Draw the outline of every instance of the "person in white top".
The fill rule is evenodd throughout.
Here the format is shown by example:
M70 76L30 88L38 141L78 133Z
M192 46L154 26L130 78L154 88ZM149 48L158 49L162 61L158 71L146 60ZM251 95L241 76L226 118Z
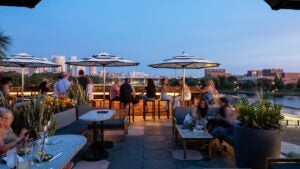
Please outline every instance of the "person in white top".
M169 111L169 103L170 105L173 101L173 98L167 94L167 91L169 87L167 79L163 78L162 77L160 84L161 82L161 99L166 100L168 100L168 102L166 102L165 106L165 110L168 111Z
M179 92L181 94L175 98L174 103L174 108L176 107L180 107L180 102L183 101L187 100L191 100L191 91L189 87L185 84L183 84L183 79L180 79L179 82L180 88Z
M90 77L86 78L88 79L87 89L86 90L89 101L93 100L93 93L94 85Z

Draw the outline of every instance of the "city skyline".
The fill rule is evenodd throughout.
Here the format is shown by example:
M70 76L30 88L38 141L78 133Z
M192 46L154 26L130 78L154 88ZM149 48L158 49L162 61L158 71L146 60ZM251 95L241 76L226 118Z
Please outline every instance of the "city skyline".
M224 68L234 74L242 74L247 70L279 67L291 72L300 72L298 64L300 60L298 53L300 53L299 44L300 33L299 29L300 23L294 21L298 19L299 11L272 11L263 0L254 0L250 1L238 0L223 0L183 1L175 0L171 3L157 0L151 2L134 0L130 1L100 1L92 0L86 3L76 0L68 0L62 1L55 0L51 1L43 1L34 9L7 8L1 7L0 12L2 23L0 29L12 37L12 44L8 54L13 54L22 51L27 51L38 57L57 55L87 57L105 51L121 57L141 62L141 66L128 68L109 68L109 71L128 72L133 70L149 72L153 75L181 75L181 70L159 69L148 68L147 64L156 63L180 54L184 50L187 54L198 56L221 63L220 68ZM186 75L204 76L204 70L188 70ZM115 10L119 13L110 12Z

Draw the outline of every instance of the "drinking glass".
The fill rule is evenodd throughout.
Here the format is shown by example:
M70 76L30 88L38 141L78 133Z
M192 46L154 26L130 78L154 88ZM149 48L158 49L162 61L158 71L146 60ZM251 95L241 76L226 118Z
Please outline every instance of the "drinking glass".
M28 138L27 140L26 138L24 145L25 155L25 159L29 159L33 148L33 138Z
M11 149L10 148L7 152L7 166L10 168L14 168L16 166L17 162L17 152L15 148Z

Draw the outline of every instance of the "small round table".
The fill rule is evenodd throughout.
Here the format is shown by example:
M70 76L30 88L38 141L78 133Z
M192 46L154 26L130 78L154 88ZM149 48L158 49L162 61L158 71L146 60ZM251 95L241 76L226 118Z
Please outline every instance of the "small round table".
M109 109L96 109L98 110L94 110L90 111L83 115L79 117L80 120L89 121L89 122L93 122L93 142L91 145L90 150L94 151L92 153L90 152L85 153L84 157L84 160L89 161L96 161L107 158L108 156L108 152L104 149L107 148L111 148L113 145L113 143L108 141L104 141L104 136L103 121L106 120L111 119L116 112L115 110ZM99 143L97 140L98 132L97 127L97 123L100 122L100 134L101 140ZM100 149L100 152L96 150Z

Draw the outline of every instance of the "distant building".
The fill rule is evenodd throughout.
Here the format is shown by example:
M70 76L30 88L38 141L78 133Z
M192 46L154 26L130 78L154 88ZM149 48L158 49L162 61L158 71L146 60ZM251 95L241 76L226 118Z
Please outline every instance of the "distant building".
M297 82L300 78L300 73L294 73L288 72L290 73L286 72L282 74L284 75L283 76L282 79L285 84L292 83L297 83Z
M230 73L226 73L226 70L224 69L205 69L205 78L212 78L222 76L224 76L227 77L232 75Z
M131 71L129 74L129 77L132 78L148 78L149 76L149 74L147 74L144 72L135 71Z
M53 67L53 72L59 73L60 72L64 72L66 71L65 60L65 56L59 56L56 55L52 56L52 61L57 64L61 66L60 67L54 68Z
M262 77L263 76L263 72L260 70L251 70L247 71L247 77L252 77L253 76L258 77Z
M262 72L263 72L263 76L275 76L273 77L278 76L276 77L281 78L284 72L283 69L263 69Z
M96 66L93 66L89 67L90 76L91 75L97 75L97 70Z

